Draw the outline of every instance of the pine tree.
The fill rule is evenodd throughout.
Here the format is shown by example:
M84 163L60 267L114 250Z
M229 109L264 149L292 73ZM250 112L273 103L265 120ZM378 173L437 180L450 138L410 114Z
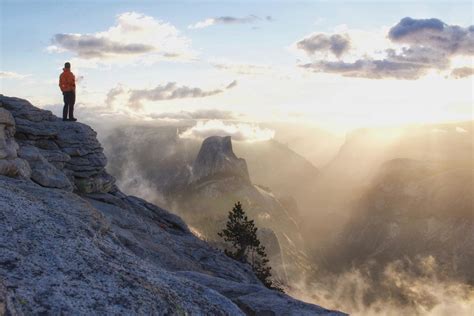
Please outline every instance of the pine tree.
M238 261L250 264L255 274L262 282L266 287L283 292L282 288L274 284L274 283L271 279L271 267L268 265L269 261L263 245L262 246L257 236L257 232L258 230L253 220L249 220L242 207L241 203L238 201L228 215L228 220L226 224L226 228L217 234L226 242L231 244L231 249L225 249L225 254Z

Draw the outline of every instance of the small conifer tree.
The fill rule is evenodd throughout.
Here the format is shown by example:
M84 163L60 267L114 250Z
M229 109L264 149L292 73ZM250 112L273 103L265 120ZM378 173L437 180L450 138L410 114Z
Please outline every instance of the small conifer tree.
M249 220L242 207L241 203L238 201L228 215L228 220L224 229L217 234L226 242L231 244L231 249L225 249L225 254L238 261L250 264L255 274L262 282L266 287L283 292L283 291L280 287L275 285L271 278L271 267L268 265L269 261L264 247L260 242L257 236L257 228L253 220Z

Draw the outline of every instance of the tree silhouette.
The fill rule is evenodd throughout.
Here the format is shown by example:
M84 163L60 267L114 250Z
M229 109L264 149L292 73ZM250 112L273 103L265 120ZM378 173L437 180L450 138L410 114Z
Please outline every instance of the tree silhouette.
M250 264L255 274L264 285L268 288L283 292L283 289L273 283L271 276L271 267L268 265L269 261L264 247L260 242L257 236L258 229L255 225L254 220L249 220L242 207L241 203L238 201L228 215L227 227L217 234L226 242L231 244L231 249L225 249L225 254L230 257L241 262Z

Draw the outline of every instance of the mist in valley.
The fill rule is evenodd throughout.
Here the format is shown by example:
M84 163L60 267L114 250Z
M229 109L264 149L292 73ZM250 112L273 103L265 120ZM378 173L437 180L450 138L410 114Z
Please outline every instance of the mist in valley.
M471 266L474 260L473 153L473 122L401 126L394 128L372 128L353 130L342 138L327 132L310 133L318 129L294 128L290 125L253 124L229 122L220 124L194 124L187 121L181 125L159 126L140 124L116 127L104 132L102 141L109 158L109 171L117 178L119 187L125 191L166 207L183 217L195 234L221 248L217 235L234 203L240 199L262 232L261 237L270 254L274 275L286 284L287 292L304 300L359 315L444 314L468 315L474 308L474 276ZM193 176L193 165L205 138L212 135L232 136L232 146L236 156L245 159L250 177L250 183L232 182L229 190L207 199L200 190L206 183L193 187L190 182ZM324 154L318 157L318 143L324 144ZM269 205L264 199L273 199Z
M77 273L83 279L89 269L104 275L97 262L110 255L108 271L114 283L99 282L96 279L76 298L67 278L58 279L64 269L54 260L43 260L51 247L40 249L36 262L42 263L25 269L31 276L44 278L54 294L57 288L78 305L65 310L102 312L101 305L124 314L136 306L136 313L198 313L207 310L284 315L294 306L299 311L328 313L326 308L353 315L446 315L474 316L474 116L473 117L474 29L472 3L466 1L2 1L2 44L0 59L0 175L24 177L48 189L52 196L58 189L72 192L84 200L84 213L97 207L105 233L98 239L121 249L110 253L134 254L113 256L99 248L94 232L90 248L98 251L88 259L95 264L78 266ZM246 265L246 251L262 256L261 248L244 248L241 266L221 253L231 248L218 233L226 227L229 212L238 201L258 229L258 241L266 248L273 281L282 286L290 297L268 290L270 283L259 283L266 270ZM6 235L15 256L9 254L0 270L13 281L5 284L0 276L0 315L14 293L19 312L30 311L20 295L26 288L39 311L64 311L62 296L44 295L28 285L34 279L13 269L28 262L9 237L19 235L5 219ZM33 249L54 243L50 235L41 233L49 225L68 222L51 215L47 206L30 204L25 209L46 213L42 220L30 226L16 220L18 211L12 209L24 204L23 196L8 184L3 188L14 221L25 232L19 243ZM123 301L120 281L133 285ZM87 293L100 288L99 303L88 303L94 297ZM71 251L63 236L53 245ZM88 229L77 229L78 236L90 238ZM254 232L248 223L239 236ZM74 215L74 227L87 219ZM29 247L29 234L41 236ZM80 258L81 252L58 252ZM52 202L65 196L55 193ZM292 298L316 304L304 304Z

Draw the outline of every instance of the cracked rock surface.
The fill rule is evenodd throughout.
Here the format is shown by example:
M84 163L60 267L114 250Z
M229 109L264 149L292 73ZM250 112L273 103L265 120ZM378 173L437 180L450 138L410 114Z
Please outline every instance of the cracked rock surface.
M72 314L85 315L107 314L176 315L340 315L341 313L298 301L289 296L266 289L257 279L248 266L232 260L192 234L180 218L161 208L136 197L124 195L114 184L114 178L105 172L106 159L93 129L81 123L63 122L49 112L34 107L27 100L0 96L0 315Z

